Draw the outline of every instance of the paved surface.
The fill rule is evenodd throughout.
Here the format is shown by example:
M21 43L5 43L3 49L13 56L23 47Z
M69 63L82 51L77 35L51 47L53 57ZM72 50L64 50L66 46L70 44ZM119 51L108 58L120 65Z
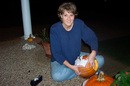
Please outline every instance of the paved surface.
M0 42L0 62L0 86L30 86L30 81L34 78L39 75L42 75L43 77L43 79L38 86L81 86L83 81L85 81L86 80L80 77L77 77L71 80L70 80L60 83L55 82L51 79L50 74L50 59L45 56L43 48L38 44L34 42L35 43L31 43L31 45L35 45L36 47L36 48L29 50L22 50L22 46L28 42L24 41L22 38L18 38L13 40L8 41ZM130 70L130 67L128 67L120 63L115 61L108 57L104 55L105 57L105 61L106 61L102 69L105 73L111 76L115 75L118 71L123 70Z
M61 83L54 82L51 78L50 75L50 59L46 57L45 57L43 48L39 45L36 43L30 43L36 46L36 48L29 50L22 50L22 46L27 42L19 39L17 39L15 40L3 42L0 43L0 59L1 57L0 64L0 86L30 86L30 83L31 79L35 78L36 76L41 75L43 76L43 80L42 81L38 86L71 86L71 85L73 86L76 81L77 85L77 86L81 86L79 85L84 81L83 79L78 77L72 80Z
M30 81L34 78L39 75L41 75L43 76L43 80L42 81L38 86L81 86L82 82L86 80L84 78L78 77L71 80L60 83L55 82L51 79L50 74L50 59L48 59L45 55L43 48L35 42L30 44L37 46L36 47L36 48L29 50L22 50L22 46L27 42L21 38L19 37L23 36L23 31L21 27L14 27L10 28L0 28L0 86L30 86ZM87 23L91 26L96 33L100 41L109 39L123 36L127 36L130 35L129 26L129 22L120 20L119 19L115 21L108 17L104 18L101 18L104 20L97 20L100 19L100 15L98 19L93 21L89 20ZM113 76L118 72L122 70L130 70L130 67L125 66L125 65L118 62L112 59L112 57L107 56L100 52L105 58L105 63L101 70L102 70L107 74L111 76ZM34 26L33 28L33 32L38 31L36 30L41 30L44 26ZM83 45L83 50L85 51L86 49Z

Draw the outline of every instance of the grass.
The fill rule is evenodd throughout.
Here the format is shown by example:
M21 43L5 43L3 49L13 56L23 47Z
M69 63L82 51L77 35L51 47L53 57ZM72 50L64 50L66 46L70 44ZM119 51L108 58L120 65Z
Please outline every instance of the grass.
M99 42L99 51L102 52L107 55L120 62L128 66L130 66L130 36L126 36L128 37L122 37L114 39L107 40Z

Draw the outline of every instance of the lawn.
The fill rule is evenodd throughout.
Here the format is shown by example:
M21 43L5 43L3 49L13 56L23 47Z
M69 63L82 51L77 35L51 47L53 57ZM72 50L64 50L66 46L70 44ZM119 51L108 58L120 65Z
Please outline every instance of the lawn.
M126 36L128 37L122 37L114 39L104 40L106 41L100 41L99 44L99 51L107 55L120 62L126 65L130 66L130 36Z

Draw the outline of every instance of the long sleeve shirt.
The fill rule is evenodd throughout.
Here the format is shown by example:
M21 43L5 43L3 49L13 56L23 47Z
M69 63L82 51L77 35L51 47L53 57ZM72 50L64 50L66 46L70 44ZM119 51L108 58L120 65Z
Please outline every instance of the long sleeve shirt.
M98 49L98 43L97 38L95 34L83 21L79 19L75 19L74 22L72 29L70 31L66 31L62 25L62 22L58 22L52 25L50 29L50 36L51 50L52 56L51 61L54 62L52 61L57 61L58 63L63 64L64 61L66 60L71 64L73 65L75 62L75 61L80 54L81 50L81 44L82 40L87 44L90 46L91 50L95 50L97 53Z

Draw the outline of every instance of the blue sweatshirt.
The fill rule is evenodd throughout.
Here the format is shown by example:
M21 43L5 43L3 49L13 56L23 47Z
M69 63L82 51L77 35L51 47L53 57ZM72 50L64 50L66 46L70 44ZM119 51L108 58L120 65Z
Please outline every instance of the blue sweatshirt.
M52 25L50 29L50 36L51 50L52 56L51 61L54 62L52 61L57 61L58 63L63 64L63 63L66 59L70 64L74 65L75 61L80 54L81 50L81 44L82 40L87 44L90 46L91 50L95 50L97 53L98 49L98 43L97 38L95 34L83 21L79 19L75 19L74 22L74 24L71 30L70 31L66 31L62 25L62 23L60 22L58 22Z

